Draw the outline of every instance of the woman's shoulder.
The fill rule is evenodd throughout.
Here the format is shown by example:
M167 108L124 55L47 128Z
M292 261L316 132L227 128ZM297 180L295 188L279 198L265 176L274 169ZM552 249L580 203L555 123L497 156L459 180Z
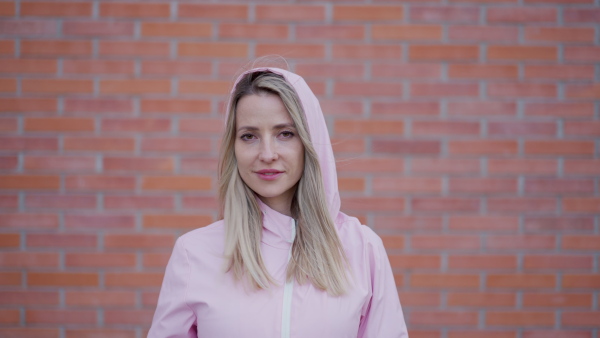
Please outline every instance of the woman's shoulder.
M381 238L373 230L367 226L362 224L357 218L349 216L341 212L336 219L336 223L342 244L349 244L353 246L359 245L365 247L378 247L383 246Z
M223 248L225 235L225 229L223 220L219 220L209 225L192 230L180 236L179 239L186 250L199 251L197 250L203 251L212 249L220 251Z

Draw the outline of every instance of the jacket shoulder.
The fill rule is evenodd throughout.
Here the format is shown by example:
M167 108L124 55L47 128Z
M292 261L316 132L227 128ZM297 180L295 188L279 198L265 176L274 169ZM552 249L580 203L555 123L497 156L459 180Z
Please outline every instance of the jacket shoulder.
M336 220L339 235L341 240L344 245L349 245L352 247L360 246L373 248L374 247L384 247L381 238L372 229L367 226L362 224L357 218L349 216L340 212Z
M218 252L222 253L224 245L225 233L225 229L223 220L219 220L209 225L192 230L180 236L179 241L181 241L186 250L191 252L200 251L209 251L217 253Z

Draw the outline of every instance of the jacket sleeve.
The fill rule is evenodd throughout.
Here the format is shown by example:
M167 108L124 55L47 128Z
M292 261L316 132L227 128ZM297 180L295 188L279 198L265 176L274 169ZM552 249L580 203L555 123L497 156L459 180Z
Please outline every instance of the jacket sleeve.
M148 338L156 338L197 337L196 328L196 315L188 304L186 299L190 272L190 265L183 239L179 238L176 242L171 256L167 265L157 305L150 330L149 329Z
M369 228L365 226L365 233L367 241L367 245L372 294L371 298L363 312L360 323L358 337L363 338L408 338L408 334L401 307L395 282L390 263L381 239Z

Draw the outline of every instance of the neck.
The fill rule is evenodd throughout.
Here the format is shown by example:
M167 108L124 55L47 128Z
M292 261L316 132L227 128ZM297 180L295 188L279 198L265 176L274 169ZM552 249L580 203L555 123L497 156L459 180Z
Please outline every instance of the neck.
M267 205L270 208L282 214L287 216L292 217L291 212L291 199L273 198L269 198L259 197L263 203Z

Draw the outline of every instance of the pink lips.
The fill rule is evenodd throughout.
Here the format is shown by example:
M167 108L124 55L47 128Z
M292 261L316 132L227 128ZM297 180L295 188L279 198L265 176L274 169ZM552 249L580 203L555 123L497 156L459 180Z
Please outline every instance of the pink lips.
M264 169L262 170L256 171L256 172L261 179L266 180L274 180L283 174L283 172L275 169Z

